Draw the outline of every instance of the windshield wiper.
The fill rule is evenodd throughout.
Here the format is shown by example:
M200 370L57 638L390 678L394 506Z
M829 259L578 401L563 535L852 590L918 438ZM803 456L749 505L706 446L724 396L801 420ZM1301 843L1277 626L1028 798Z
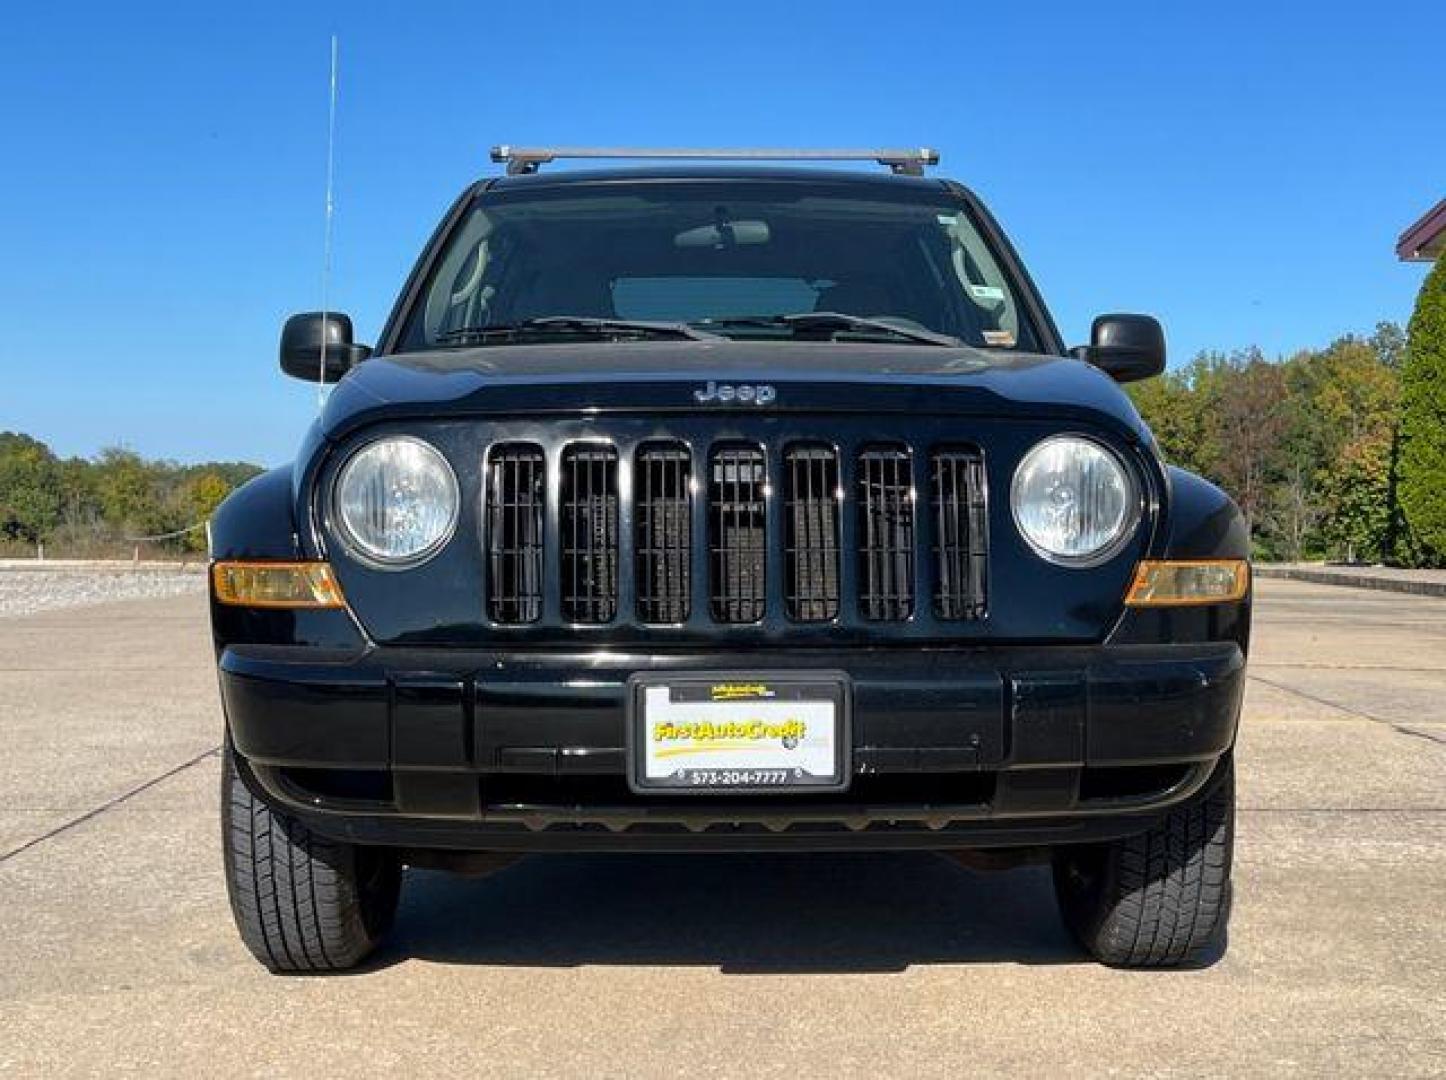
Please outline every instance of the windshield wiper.
M952 336L923 329L899 325L889 321L834 312L803 312L791 314L719 317L702 320L691 325L709 327L781 327L796 331L864 331L889 335L903 340L925 344L956 347L963 343Z
M457 344L486 344L490 340L508 341L531 335L575 335L606 339L631 338L663 338L697 340L720 340L720 335L680 322L661 322L592 317L558 315L530 318L515 322L463 327L440 332L436 339L438 343Z

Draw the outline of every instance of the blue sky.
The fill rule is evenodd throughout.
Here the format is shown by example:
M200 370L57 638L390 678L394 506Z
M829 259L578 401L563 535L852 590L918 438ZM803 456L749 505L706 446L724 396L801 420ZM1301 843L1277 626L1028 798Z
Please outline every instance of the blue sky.
M1164 320L1176 363L1200 349L1259 345L1274 356L1408 315L1425 269L1393 260L1395 236L1446 191L1446 87L1439 67L1446 12L1439 0L1374 4L850 3L635 4L604 4L32 4L6 10L0 71L0 374L0 429L22 429L73 455L120 443L152 456L286 461L315 409L315 390L278 373L274 345L285 314L318 306L329 34L341 34L342 66L333 303L354 315L361 340L374 336L419 249L455 193L491 167L486 151L493 142L635 145L935 145L944 152L944 171L976 188L1012 235L1070 341L1082 340L1099 310L1148 310Z

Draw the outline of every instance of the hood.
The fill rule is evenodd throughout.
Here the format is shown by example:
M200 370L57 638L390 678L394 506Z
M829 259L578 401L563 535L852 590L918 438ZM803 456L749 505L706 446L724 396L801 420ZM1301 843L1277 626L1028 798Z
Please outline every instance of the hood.
M1147 437L1144 426L1128 397L1106 374L1074 358L968 348L835 342L653 341L632 343L519 344L374 356L350 372L332 392L321 423L330 438L375 421L413 416L444 417L564 413L754 411L781 412L926 413L1000 417L1055 417L1105 427L1131 438ZM710 384L770 386L775 392L767 403L696 398Z

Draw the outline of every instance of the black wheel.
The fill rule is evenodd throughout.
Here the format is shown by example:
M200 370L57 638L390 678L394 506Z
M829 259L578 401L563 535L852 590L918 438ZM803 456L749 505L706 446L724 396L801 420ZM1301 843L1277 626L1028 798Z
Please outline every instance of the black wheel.
M232 912L243 941L258 960L275 973L340 971L356 965L372 952L391 925L399 900L402 867L394 855L385 850L333 841L313 833L296 819L271 809L251 793L239 776L229 743L225 748L222 781L222 825L225 871Z
M1217 941L1223 943L1230 910L1234 809L1233 766L1228 762L1207 795L1177 809L1147 832L1105 844L1059 848L1054 857L1054 886L1065 923L1079 942L1099 961L1120 967L1168 967L1199 961Z

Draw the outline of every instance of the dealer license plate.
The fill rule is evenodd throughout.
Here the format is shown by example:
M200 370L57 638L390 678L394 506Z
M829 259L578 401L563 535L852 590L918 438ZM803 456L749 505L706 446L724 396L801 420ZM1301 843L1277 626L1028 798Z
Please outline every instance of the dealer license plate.
M848 682L840 673L649 675L635 676L630 683L628 730L629 783L636 792L759 793L840 791L848 785Z

